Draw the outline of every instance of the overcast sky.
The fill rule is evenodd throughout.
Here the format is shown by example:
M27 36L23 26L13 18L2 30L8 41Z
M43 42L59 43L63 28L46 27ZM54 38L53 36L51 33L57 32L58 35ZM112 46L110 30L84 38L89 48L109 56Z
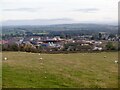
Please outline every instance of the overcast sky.
M118 16L118 1L120 0L2 0L1 3L2 10L2 14L0 14L2 18L0 18L0 22L2 19L3 21L8 20L24 20L41 19L46 19L44 20L51 19L49 20L56 19L62 19L74 21L79 22L117 22Z

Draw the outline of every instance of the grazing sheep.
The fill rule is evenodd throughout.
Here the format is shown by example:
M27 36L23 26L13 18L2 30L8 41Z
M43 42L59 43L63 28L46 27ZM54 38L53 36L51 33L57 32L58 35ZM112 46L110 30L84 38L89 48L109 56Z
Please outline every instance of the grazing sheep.
M39 54L40 56L40 53Z
M40 58L41 61L43 58Z
M117 59L116 61L115 59L115 63L118 63Z
M46 76L45 78L47 78Z
M7 57L5 57L4 60L7 60Z

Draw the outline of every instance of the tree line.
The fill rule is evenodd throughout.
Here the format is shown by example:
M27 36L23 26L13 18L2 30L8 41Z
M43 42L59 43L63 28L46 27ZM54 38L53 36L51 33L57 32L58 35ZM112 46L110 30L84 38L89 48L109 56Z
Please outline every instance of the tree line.
M64 44L63 48L51 48L40 46L35 46L31 44L19 44L13 43L15 44L5 44L0 46L2 47L1 50L4 51L19 51L28 52L32 52L36 53L41 52L42 54L42 52L46 53L50 53L57 52L55 53L65 52L69 52L67 53L72 52L89 52L87 51L92 52L93 50L92 49L92 45L84 46L82 46L78 43L70 43ZM120 50L120 46L118 45L114 45L114 43L112 42L108 42L105 46L104 50L102 51L115 51Z

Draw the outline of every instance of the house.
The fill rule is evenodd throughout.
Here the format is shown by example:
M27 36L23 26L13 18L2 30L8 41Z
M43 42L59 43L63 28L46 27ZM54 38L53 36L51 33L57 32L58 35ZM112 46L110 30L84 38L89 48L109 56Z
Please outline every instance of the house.
M96 51L94 50L99 50L100 51L104 49L101 47L94 47L93 50Z
M9 42L5 40L0 40L0 44L7 44Z

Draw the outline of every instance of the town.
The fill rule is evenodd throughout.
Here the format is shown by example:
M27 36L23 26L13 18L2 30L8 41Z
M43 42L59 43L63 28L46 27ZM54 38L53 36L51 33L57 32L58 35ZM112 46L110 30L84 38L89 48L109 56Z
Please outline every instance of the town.
M118 50L118 41L120 41L120 40L117 34L113 35L114 34L109 34L106 32L99 32L97 37L96 38L92 35L81 35L69 37L66 35L63 36L65 37L57 36L51 36L46 34L38 35L35 34L31 32L24 32L24 33L21 37L18 33L16 36L12 35L9 35L9 38L6 34L2 34L3 40L0 41L0 43L2 46L2 51L17 51L34 52L40 52L49 53L72 52L83 52L88 51L86 52L97 51L116 50ZM7 38L5 37L7 36Z

